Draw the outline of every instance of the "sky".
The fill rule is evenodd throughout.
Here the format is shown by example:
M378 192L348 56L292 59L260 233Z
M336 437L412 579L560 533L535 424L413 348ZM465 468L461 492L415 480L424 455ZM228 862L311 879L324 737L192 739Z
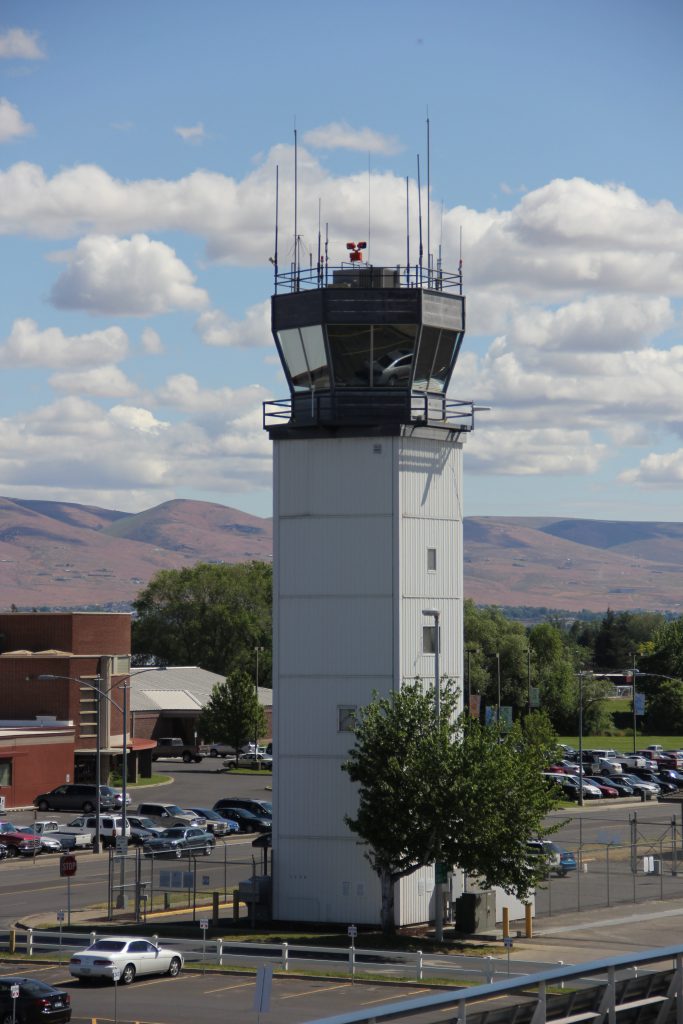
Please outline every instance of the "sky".
M279 262L286 267L293 253L294 132L298 142L298 226L305 252L316 252L319 218L329 232L330 263L342 263L347 240L366 240L371 264L405 263L407 178L415 259L418 155L426 223L426 138L429 119L431 241L451 271L462 253L468 329L448 394L486 407L465 445L465 514L680 521L683 517L683 134L681 130L683 7L678 0L578 0L571 4L535 1L381 0L366 4L153 0L99 4L84 0L2 0L0 24L0 494L9 498L72 501L135 513L176 497L212 501L259 515L271 515L271 450L262 422L262 402L289 394L270 332L276 167L279 175Z

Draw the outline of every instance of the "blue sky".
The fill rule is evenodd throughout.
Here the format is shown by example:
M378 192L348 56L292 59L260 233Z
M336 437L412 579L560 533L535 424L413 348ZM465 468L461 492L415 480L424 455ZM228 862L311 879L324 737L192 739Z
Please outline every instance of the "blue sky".
M680 520L683 477L683 216L681 134L683 8L677 0L638 4L625 0L572 3L446 2L349 4L152 0L105 5L77 0L5 0L0 10L0 417L0 494L11 497L77 501L136 512L176 496L212 501L270 515L270 447L261 425L261 402L287 393L269 333L275 166L279 164L281 187L280 261L287 262L292 236L293 127L299 138L300 228L309 247L315 250L319 201L330 232L330 259L339 263L347 240L369 237L371 262L395 264L405 259L405 178L416 210L416 156L420 152L425 186L427 112L431 130L432 242L442 244L445 267L456 268L461 229L469 328L450 394L490 407L465 447L465 510L468 515L560 515L609 519Z

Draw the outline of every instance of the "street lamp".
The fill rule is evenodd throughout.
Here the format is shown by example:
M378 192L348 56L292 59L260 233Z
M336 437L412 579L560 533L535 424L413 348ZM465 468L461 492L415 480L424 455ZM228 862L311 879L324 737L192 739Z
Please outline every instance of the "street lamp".
M433 618L435 639L434 640L435 667L434 676L434 705L436 722L438 728L440 717L440 668L439 664L440 644L440 611L435 609L423 609L422 614L427 617ZM441 866L440 862L435 862L435 939L438 943L443 941L443 911L441 873Z
M99 853L101 844L100 821L101 750L100 709L101 697L105 699L122 714L122 809L123 835L126 836L127 818L126 810L127 800L127 764L128 742L128 691L132 677L147 672L160 670L159 666L155 666L124 674L122 681L115 684L108 691L101 688L102 676L98 674L91 679L53 674L42 674L35 677L39 681L50 681L63 680L81 685L84 683L97 693L96 710L96 812L95 839L92 852ZM122 707L111 695L111 689L123 689L123 700Z
M496 653L497 665L497 710L496 721L498 725L500 723L501 703L501 678L500 657L500 653Z
M264 646L255 646L254 650L256 658L255 685L256 695L256 704L254 728L254 753L258 753L258 725L259 687L259 654L264 652Z
M527 649L527 659L528 681L528 713L531 714L531 649L530 644Z
M579 671L578 675L579 681L579 787L578 802L579 806L584 806L583 781L583 675L583 671Z

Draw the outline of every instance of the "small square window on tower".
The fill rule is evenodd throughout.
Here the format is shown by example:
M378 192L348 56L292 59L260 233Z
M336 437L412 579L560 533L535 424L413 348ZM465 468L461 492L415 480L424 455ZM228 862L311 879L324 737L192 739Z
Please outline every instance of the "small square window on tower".
M436 654L437 648L437 627L434 625L425 625L423 628L423 646L422 644L423 654Z
M338 732L354 732L356 723L356 706L340 706L337 708L338 718Z
M427 571L432 572L436 572L437 566L437 552L436 548L427 548Z

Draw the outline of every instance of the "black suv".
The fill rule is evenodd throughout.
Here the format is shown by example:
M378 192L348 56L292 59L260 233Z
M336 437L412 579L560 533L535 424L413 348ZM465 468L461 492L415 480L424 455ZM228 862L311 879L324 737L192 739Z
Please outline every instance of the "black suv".
M272 803L264 800L244 798L221 798L213 805L213 809L220 812L222 808L230 808L245 809L260 817L272 818Z
M57 787L48 793L40 794L35 797L33 803L41 811L69 811L76 810L91 814L97 807L97 786L90 784L65 784ZM119 805L115 791L106 786L100 786L100 810L116 810Z

